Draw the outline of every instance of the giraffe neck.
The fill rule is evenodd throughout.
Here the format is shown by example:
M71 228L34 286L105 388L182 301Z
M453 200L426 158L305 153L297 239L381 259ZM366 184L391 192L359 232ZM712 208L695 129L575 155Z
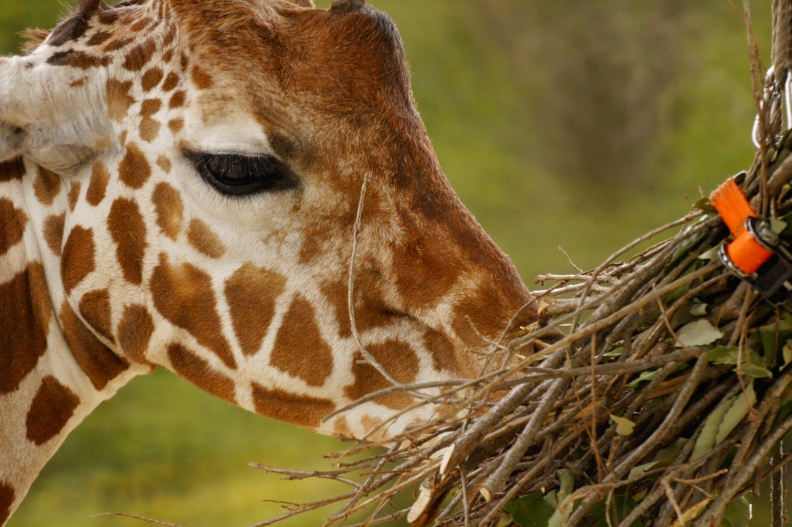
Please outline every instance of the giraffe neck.
M69 434L97 405L111 396L124 384L141 372L142 366L131 366L111 352L83 325L68 305L63 305L64 292L54 285L60 282L46 278L51 273L58 273L59 258L46 259L47 251L40 251L35 230L42 222L34 221L43 211L39 202L29 207L28 194L54 193L54 187L64 185L60 177L50 173L42 176L38 167L17 159L0 165L0 525L4 524L18 505L41 470ZM56 233L64 221L68 198L63 196L64 204L54 198L47 212L50 216L43 222L47 242L59 243Z

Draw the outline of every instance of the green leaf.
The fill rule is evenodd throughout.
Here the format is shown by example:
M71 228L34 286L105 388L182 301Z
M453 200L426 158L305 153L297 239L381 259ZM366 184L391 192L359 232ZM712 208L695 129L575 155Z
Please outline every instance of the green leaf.
M756 403L756 396L752 382L744 393L740 393L719 405L707 418L695 445L691 457L692 461L703 456L724 440L737 426L748 413L748 409Z
M771 378L772 374L769 370L763 367L750 363L744 363L741 368L743 374L757 378ZM734 370L737 371L737 368Z
M725 510L723 522L720 527L748 527L751 517L750 505L747 498L743 497L729 504Z
M660 370L658 369L656 370L647 370L640 373L639 377L629 383L628 386L633 389L637 387L641 382L646 381L651 381L655 379Z
M509 502L503 508L510 513L514 522L521 527L547 527L554 510L547 502L540 493L532 493L522 498Z
M782 351L783 358L784 362L783 367L785 368L792 360L792 341L788 340Z
M695 208L707 213L716 212L716 210L707 197L702 197L695 202L694 207Z
M605 357L619 357L622 355L623 351L623 347L618 347L604 354Z
M629 473L628 478L629 479L640 476L651 470L660 463L658 461L651 462L640 465L633 467Z
M610 509L610 519L613 526L619 525L623 519L627 517L637 505L635 498L629 495L614 495ZM606 505L604 500L595 504L585 516L591 518L596 518L595 523L591 524L590 527L609 527L605 512ZM641 527L641 520L638 519L632 523L630 527Z
M682 297L689 292L691 284L690 283L686 283L673 290L665 295L664 298L667 302L671 302L676 300ZM695 271L700 263L699 261L693 261L682 273L679 278L683 277Z
M704 303L695 303L690 309L690 314L694 316L698 316L702 317L707 315L707 310L708 304Z
M780 234L785 231L788 225L785 221L778 219L774 218L770 218L771 229L773 233Z
M560 488L557 495L558 505L556 509L548 522L548 527L563 527L573 509L573 504L571 501L571 495L574 490L575 477L573 471L567 470L560 475Z
M628 479L636 477L656 468L667 466L677 457L689 440L686 438L679 438L666 448L659 450L651 462L634 467L629 474Z
M617 434L624 436L630 436L634 430L635 426L634 422L627 418L616 416L611 413L611 419L616 423L617 427Z
M701 254L698 258L701 260L710 261L719 259L719 247L715 247Z
M739 348L731 346L719 346L707 352L707 357L710 362L719 365L736 365L739 357Z
M700 319L683 326L678 333L679 341L676 347L689 346L701 346L710 344L723 337L723 334L719 331L708 321L704 319Z

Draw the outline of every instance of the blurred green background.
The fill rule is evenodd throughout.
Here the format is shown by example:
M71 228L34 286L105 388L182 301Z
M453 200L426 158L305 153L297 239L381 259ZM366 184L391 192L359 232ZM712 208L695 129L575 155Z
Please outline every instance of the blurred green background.
M614 250L651 229L685 214L702 190L707 193L728 176L748 166L754 153L749 138L754 113L744 25L724 0L370 0L393 17L401 31L412 67L414 93L438 154L452 184L489 233L512 258L530 287L536 274L572 270L559 246L582 268L592 268ZM250 414L204 394L165 371L134 381L87 419L46 468L9 526L85 527L141 525L135 520L94 514L122 511L195 527L248 526L280 513L280 507L263 500L306 501L344 491L330 483L286 482L246 466L249 460L291 468L317 469L330 466L323 453L345 448L339 442ZM0 0L0 54L19 50L18 32L27 27L51 28L65 9L60 0ZM770 0L751 1L765 65L770 32ZM321 525L321 513L284 524L295 526ZM753 526L770 524L758 499Z

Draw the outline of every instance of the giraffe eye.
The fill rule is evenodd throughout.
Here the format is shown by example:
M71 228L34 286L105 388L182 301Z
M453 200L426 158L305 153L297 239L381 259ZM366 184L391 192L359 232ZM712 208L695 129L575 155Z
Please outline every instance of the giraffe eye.
M234 196L244 196L264 192L272 192L299 188L299 178L287 164L273 156L266 155L214 154L187 152L186 156L190 159L203 179L221 193Z

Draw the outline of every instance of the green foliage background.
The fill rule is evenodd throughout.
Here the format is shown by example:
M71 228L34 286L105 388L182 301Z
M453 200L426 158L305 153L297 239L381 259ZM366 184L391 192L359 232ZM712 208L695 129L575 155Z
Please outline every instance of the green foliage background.
M621 245L661 224L685 214L696 198L750 163L753 151L749 137L754 112L743 23L723 0L588 1L554 0L370 0L393 17L401 31L412 67L414 93L438 154L455 189L491 235L512 258L530 287L536 274L571 270L560 246L583 268L591 268ZM246 466L249 460L292 468L316 469L330 465L321 454L343 448L339 442L250 414L204 394L165 371L136 380L96 411L70 438L44 471L10 526L87 527L141 525L133 519L94 515L108 511L123 511L196 527L229 527L250 525L279 513L280 507L262 500L304 501L343 491L329 483L285 483ZM0 5L0 54L19 50L18 32L27 27L52 27L64 9L59 0L1 0ZM769 0L752 1L758 38L766 53L769 41ZM321 514L291 521L291 526L319 526ZM762 505L754 508L756 526L769 524Z

